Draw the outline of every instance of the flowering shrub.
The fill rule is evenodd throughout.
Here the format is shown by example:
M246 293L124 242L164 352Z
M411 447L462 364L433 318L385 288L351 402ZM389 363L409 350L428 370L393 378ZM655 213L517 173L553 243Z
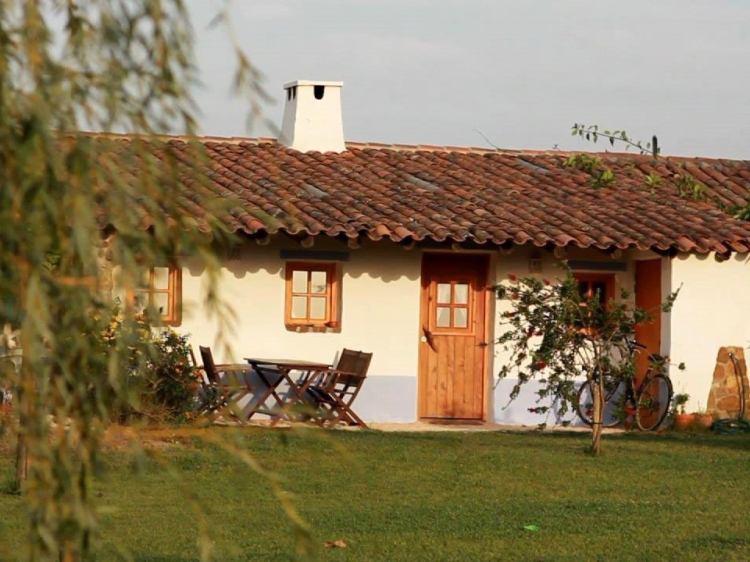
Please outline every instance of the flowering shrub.
M182 420L188 417L194 403L199 377L189 359L188 335L180 335L168 328L153 329L147 316L140 315L133 319L127 320L117 304L99 318L102 328L96 336L97 341L94 347L104 354L111 354L114 349L127 350L117 356L126 358L119 368L121 382L127 401L112 405L113 418L118 421L127 421L134 416L145 416L153 419Z
M188 359L190 353L187 335L180 335L170 329L163 329L154 339L152 352L147 362L148 368L145 374L148 401L170 419L182 420L189 417L195 403L195 398L199 382L199 375L193 365Z
M598 373L606 373L607 384L615 384L635 376L635 362L628 345L634 338L636 325L650 321L652 312L634 306L627 291L623 290L618 298L603 303L598 292L589 299L581 296L577 281L569 270L560 282L510 276L510 283L495 287L497 298L508 302L511 309L503 313L501 325L504 329L497 342L510 356L510 360L503 365L499 374L500 379L514 375L517 380L511 393L511 400L517 397L523 385L534 379L541 385L538 391L539 402L552 397L557 403L560 415L568 412L574 402L576 387L575 379L583 376L591 383L600 405L595 411L592 440L592 451L595 455L599 451L603 410L602 398L604 391L605 377L599 377ZM665 313L670 310L677 295L675 291L661 307ZM537 413L546 413L550 407L541 405L531 409Z

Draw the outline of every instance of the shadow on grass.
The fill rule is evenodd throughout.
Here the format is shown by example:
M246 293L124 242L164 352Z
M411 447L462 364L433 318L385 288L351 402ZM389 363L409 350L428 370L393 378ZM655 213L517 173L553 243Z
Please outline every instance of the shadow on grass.
M672 442L678 444L719 447L750 452L750 434L718 434L708 430L686 431L682 432L669 430L661 432L648 432L634 430L630 431L607 434L603 434L603 441L617 440L647 443L651 442L666 443ZM549 431L528 432L510 431L497 432L497 435L525 437L532 435L546 439L569 440L573 442L588 443L591 437L590 432L557 430L553 432ZM536 443L532 441L523 444L527 447L535 447Z
M3 494L13 496L21 496L21 485L19 481L14 477L10 477L3 482L0 486L0 494Z
M721 535L715 533L707 535L699 535L682 542L686 552L698 551L709 552L714 555L716 560L747 560L750 556L750 540L746 537Z
M674 431L654 432L634 431L607 434L603 435L603 448L606 449L608 443L636 443L684 447L709 447L750 453L750 434L717 434L707 430L679 432ZM569 444L573 452L587 454L591 436L590 432L557 430L553 431L516 431L510 430L495 432L468 432L472 437L502 442L503 446L521 449L537 449L542 443L552 441ZM460 442L466 438L467 433L458 432L452 433L433 432L389 433L383 432L379 437L387 441L390 436L398 435L397 439L401 441L419 441L440 440L444 442Z
M636 432L624 434L616 437L629 441L640 442L658 442L663 444L672 443L679 445L689 446L712 447L746 452L750 452L750 434L724 435L713 433L709 431L681 432L670 431L662 433L638 433Z
M183 556L164 554L160 554L156 556L149 554L143 554L133 553L133 560L136 562L198 562L199 558L187 558Z

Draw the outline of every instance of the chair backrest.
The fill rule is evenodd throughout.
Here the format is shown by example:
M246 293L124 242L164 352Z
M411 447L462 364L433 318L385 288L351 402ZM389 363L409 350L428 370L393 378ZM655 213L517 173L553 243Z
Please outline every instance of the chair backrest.
M341 375L338 379L340 383L348 385L361 385L363 379L366 377L372 357L372 353L367 353L360 351L356 351L344 349L341 354L335 370L353 373L360 376L353 376Z
M199 346L199 350L203 361L203 367L209 382L215 384L219 384L219 376L213 359L211 350L209 347Z
M190 345L188 348L189 354L189 359L196 375L200 376L201 381L207 382L206 374L205 369L202 365L197 362L193 349Z

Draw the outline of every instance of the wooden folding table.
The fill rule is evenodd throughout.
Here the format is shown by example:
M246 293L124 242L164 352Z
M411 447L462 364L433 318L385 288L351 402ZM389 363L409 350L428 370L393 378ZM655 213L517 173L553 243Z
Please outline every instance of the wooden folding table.
M292 416L286 411L290 408L300 404L304 405L304 394L317 377L309 373L313 371L323 372L331 368L330 364L321 363L302 360L290 359L244 358L261 379L266 386L266 390L257 403L260 408L272 396L281 410L277 419L284 417L291 420ZM278 387L284 382L288 383L291 395L288 400L284 401L277 391ZM294 370L308 373L301 384L297 384L297 382L291 374Z

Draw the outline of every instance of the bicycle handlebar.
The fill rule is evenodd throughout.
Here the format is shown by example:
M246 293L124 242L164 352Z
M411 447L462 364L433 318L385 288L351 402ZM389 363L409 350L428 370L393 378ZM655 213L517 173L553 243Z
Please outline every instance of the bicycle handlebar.
M648 349L648 346L636 340L631 340L627 343L631 351L631 352L637 350L635 349L640 349L646 352L646 353L652 361L669 362L669 357L651 353Z

